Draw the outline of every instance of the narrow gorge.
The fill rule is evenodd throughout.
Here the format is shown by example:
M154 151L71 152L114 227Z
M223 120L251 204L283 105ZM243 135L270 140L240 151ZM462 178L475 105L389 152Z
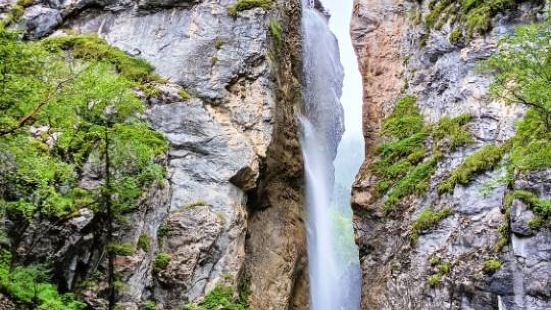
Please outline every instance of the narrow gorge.
M392 310L396 309L551 310L551 2L544 0L13 0L0 0L0 293L0 310L100 310Z

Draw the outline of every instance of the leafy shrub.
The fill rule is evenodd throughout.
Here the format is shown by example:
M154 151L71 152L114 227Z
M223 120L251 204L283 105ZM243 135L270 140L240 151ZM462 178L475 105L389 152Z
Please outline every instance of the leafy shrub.
M162 270L167 268L171 260L171 256L167 253L163 252L161 252L157 254L153 263L153 269L156 271Z
M458 43L462 36L462 31L460 28L456 28L450 33L449 38L450 43L454 44Z
M151 245L151 238L146 234L141 234L139 237L137 245L138 245L138 248L142 249L147 252L150 249Z
M168 224L161 224L158 229L158 230L157 234L158 238L163 238L167 236L174 229Z
M237 310L244 310L249 309L246 300L246 294L242 294L239 296L235 296L233 290L230 286L218 285L206 295L203 299L196 303L184 306L183 310L216 310L220 309Z
M132 245L128 243L110 242L107 246L108 251L113 254L115 255L122 256L131 256L135 253L135 249Z
M158 310L158 309L157 305L153 302L151 301L147 301L143 306L143 310Z
M516 1L512 0L490 0L486 1L474 0L437 0L432 2L429 6L430 11L425 17L425 27L439 29L448 21L452 24L461 25L465 27L469 36L471 36L476 33L485 33L491 29L491 18L498 13L515 6Z
M37 310L47 310L51 309L60 310L82 310L86 308L85 304L76 300L74 296L70 294L60 294L54 284L48 282L50 277L47 270L39 266L18 266L12 272L10 269L11 255L5 250L0 253L0 287L3 292L8 294L13 299L30 306L34 305Z

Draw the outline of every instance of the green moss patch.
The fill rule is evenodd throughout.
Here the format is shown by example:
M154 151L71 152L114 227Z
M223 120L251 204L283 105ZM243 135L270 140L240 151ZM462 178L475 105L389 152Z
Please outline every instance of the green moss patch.
M273 1L271 0L237 0L237 2L229 6L228 6L227 10L229 15L234 17L237 16L238 12L255 8L259 7L264 9L268 9L272 7Z
M394 207L405 197L423 193L428 189L430 177L434 174L437 164L442 152L449 150L438 147L443 140L449 140L450 150L454 150L460 146L472 142L472 139L464 127L470 120L470 116L464 115L454 118L444 117L436 124L432 126L425 125L423 118L416 104L417 98L408 94L398 100L392 113L383 119L381 130L382 143L376 147L375 152L377 159L373 163L370 168L374 175L378 177L378 181L375 186L377 196L386 195L384 209L387 213L393 211ZM431 155L427 148L426 143L432 135L434 146Z
M424 18L425 26L430 29L440 29L445 23L449 22L457 26L461 26L466 30L468 37L476 33L483 34L491 29L491 20L495 15L508 9L514 8L517 2L513 0L432 0L429 5L429 11Z
M505 143L500 145L496 145L492 144L485 146L476 152L467 157L460 165L451 172L450 176L438 185L438 189L439 193L452 192L456 184L468 184L473 176L486 171L490 171L496 168L508 150L510 150L511 144L509 143Z
M105 61L114 65L122 76L130 80L138 82L160 81L160 77L153 72L154 68L144 60L132 57L121 50L108 44L102 39L95 35L83 34L79 35L56 36L48 38L43 41L44 46L51 50L61 49L71 51L75 58L91 61Z
M436 211L432 208L428 208L421 211L415 219L413 220L410 231L410 237L413 241L417 240L420 232L426 230L430 229L437 226L440 221L454 213L451 208L446 208Z

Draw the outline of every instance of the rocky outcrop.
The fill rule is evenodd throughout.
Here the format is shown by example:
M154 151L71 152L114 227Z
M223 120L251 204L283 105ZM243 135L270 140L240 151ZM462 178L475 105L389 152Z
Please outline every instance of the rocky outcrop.
M466 186L457 185L451 194L439 194L435 187L470 154L488 144L505 141L514 134L513 123L523 115L522 108L494 101L486 94L492 78L477 71L475 67L478 60L485 59L494 53L497 41L517 24L536 20L542 12L542 6L530 2L520 5L518 9L499 14L492 20L493 28L490 32L459 44L451 44L448 37L454 29L447 23L439 30L428 31L407 15L415 10L427 14L429 1L410 2L395 0L356 0L353 24L351 30L364 78L364 126L368 158L358 176L353 195L357 239L360 249L364 283L361 309L498 309L544 309L550 307L549 282L550 259L548 245L551 241L548 229L544 228L535 232L530 230L526 223L530 211L519 201L514 200L510 224L503 208L506 194L510 189L500 183L505 171L499 169L478 176ZM413 94L418 98L417 103L426 122L435 123L445 116L455 117L465 112L473 117L467 128L475 143L444 154L430 180L426 194L405 199L399 206L399 215L387 216L382 210L383 198L375 198L376 177L370 172L369 165L376 156L375 149L380 133L380 123L384 115L388 115L398 97L404 94ZM440 222L434 229L423 231L418 240L411 242L409 234L413 221L424 209L450 207L453 214ZM518 178L515 186L543 194L549 183L546 171ZM512 240L501 253L494 250L500 236L497 228L511 226ZM504 265L492 276L483 266L490 259L500 259ZM437 282L426 281L435 274Z
M160 91L152 96L142 95L149 105L146 115L154 128L166 135L170 145L167 159L168 181L149 191L138 211L130 214L124 226L118 227L120 240L138 248L133 255L116 257L118 279L126 285L117 298L126 309L138 309L146 300L153 300L163 309L176 309L201 297L218 284L230 285L237 290L246 285L251 290L250 302L254 309L286 309L296 303L304 305L305 289L304 233L302 219L302 166L294 117L296 108L301 102L299 77L300 55L298 26L300 13L298 1L279 1L273 10L254 8L238 12L234 17L228 15L227 7L236 1L196 0L160 0L120 1L73 0L69 1L36 1L26 7L20 19L11 26L25 31L26 37L33 39L51 35L63 35L67 31L98 34L110 44L149 62L166 82L155 85ZM81 214L64 223L45 223L40 219L21 231L23 237L19 251L26 262L34 262L54 253L62 289L74 289L86 282L87 288L82 291L88 303L97 308L106 304L101 291L106 289L104 282L88 282L98 265L104 263L103 241L94 234L98 224L92 213L81 209ZM271 19L280 21L286 43L272 42L268 25ZM156 257L162 252L170 257L167 267L154 268ZM27 235L41 236L40 247L34 247L35 241L27 241ZM146 250L138 245L144 240L150 240ZM7 8L14 3L7 2L1 6Z
M274 114L274 132L272 142L268 149L268 155L262 167L263 173L256 192L250 197L249 208L251 215L248 222L249 230L247 237L247 262L246 277L250 284L251 295L250 304L252 309L307 309L308 298L307 285L305 236L303 215L303 167L295 115L302 105L301 81L302 69L300 42L300 1L289 1L284 7L279 17L286 37L283 42L274 42L271 52L274 56L277 98Z

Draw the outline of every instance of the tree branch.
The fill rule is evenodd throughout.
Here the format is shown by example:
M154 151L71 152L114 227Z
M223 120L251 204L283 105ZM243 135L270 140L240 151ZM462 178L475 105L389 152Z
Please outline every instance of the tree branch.
M31 120L33 119L40 110L43 107L55 96L63 89L65 85L74 80L80 75L80 71L78 74L73 76L58 83L53 91L49 93L46 97L35 105L31 111L19 119L18 124L11 128L5 129L0 131L0 137L10 134L23 127Z

